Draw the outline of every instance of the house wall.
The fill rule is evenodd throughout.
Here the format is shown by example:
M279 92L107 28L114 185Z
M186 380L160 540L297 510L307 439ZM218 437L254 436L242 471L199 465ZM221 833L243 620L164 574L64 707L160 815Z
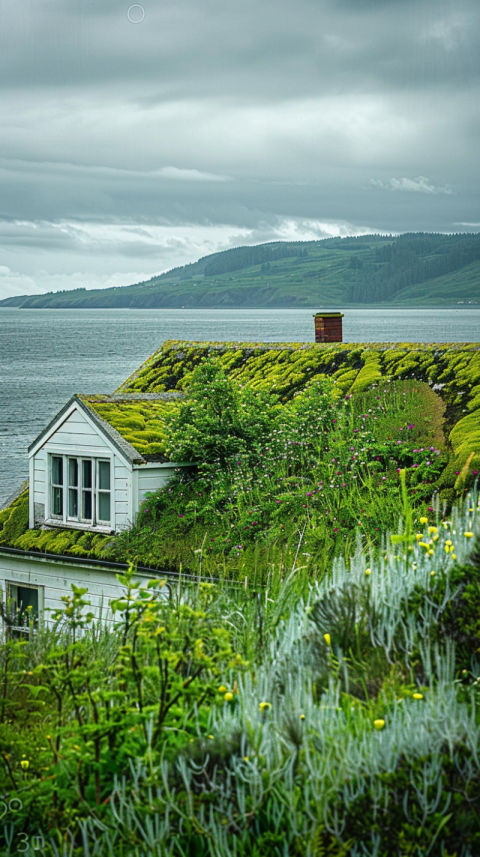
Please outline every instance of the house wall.
M40 555L36 557L26 556L12 556L0 552L0 587L5 604L7 584L38 586L41 591L39 603L43 605L44 615L40 617L47 625L51 623L51 611L64 607L61 597L72 593L71 584L88 588L87 598L91 601L91 610L97 618L101 618L107 621L111 616L109 609L109 601L122 595L122 587L115 576L121 569L114 568L110 569L66 560L53 560ZM154 571L149 574L138 573L138 578L142 583L157 575Z
M33 457L31 476L34 487L30 526L42 525L49 512L49 455L60 454L77 456L109 458L111 462L112 486L114 490L114 502L112 528L118 531L128 525L133 515L132 484L132 472L118 453L114 452L108 442L90 423L80 410L75 409L46 441Z
M135 489L135 501L133 513L135 517L138 512L141 504L144 500L147 493L154 492L166 486L171 478L175 475L178 465L174 464L164 464L148 463L145 465L134 467L134 484L137 483Z

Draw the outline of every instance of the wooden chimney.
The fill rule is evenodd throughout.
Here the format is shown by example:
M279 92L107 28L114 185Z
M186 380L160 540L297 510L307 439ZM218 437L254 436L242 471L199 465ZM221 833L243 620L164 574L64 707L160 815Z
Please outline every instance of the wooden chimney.
M342 342L342 325L343 313L339 312L323 312L314 314L315 324L315 343Z

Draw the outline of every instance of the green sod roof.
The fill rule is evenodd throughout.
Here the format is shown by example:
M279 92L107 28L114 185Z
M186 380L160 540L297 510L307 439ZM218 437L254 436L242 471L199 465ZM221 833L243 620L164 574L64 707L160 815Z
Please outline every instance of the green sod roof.
M179 405L179 399L184 397L180 394L146 394L101 395L77 396L83 405L104 424L102 428L110 427L145 460L168 461L165 422L167 415L172 413ZM107 428L107 433L114 438ZM126 446L124 451L129 451Z
M303 343L239 343L168 341L116 390L117 395L134 394L140 395L187 390L193 370L205 358L217 358L229 376L255 389L273 391L285 402L317 376L330 376L344 395L361 392L373 384L396 379L415 378L426 382L439 392L447 407L447 424L454 453L455 466L459 471L473 453L474 466L480 465L480 343L333 343L329 344Z

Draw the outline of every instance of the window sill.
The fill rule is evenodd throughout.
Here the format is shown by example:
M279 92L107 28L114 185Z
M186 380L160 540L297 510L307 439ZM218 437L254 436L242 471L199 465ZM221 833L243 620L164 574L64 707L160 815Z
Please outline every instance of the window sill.
M55 528L64 529L81 530L88 532L105 534L109 535L114 533L114 529L110 526L95 526L81 522L68 521L66 522L55 519L45 519L43 526L49 528Z

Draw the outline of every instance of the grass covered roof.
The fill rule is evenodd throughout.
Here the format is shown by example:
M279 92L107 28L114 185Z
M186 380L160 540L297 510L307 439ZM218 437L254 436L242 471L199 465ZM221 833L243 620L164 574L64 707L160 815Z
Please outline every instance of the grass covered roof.
M318 375L326 375L332 377L344 395L361 392L381 380L415 378L426 382L440 394L446 405L445 421L454 453L454 466L460 470L472 453L480 464L480 343L342 343L326 344L304 343L243 343L174 341L170 339L118 388L117 394L156 394L187 389L194 369L205 358L216 357L229 376L256 389L270 390L286 401Z
M110 427L145 460L167 461L165 420L167 415L177 408L179 400L184 397L182 393L134 394L126 394L78 396L83 405L106 425Z

